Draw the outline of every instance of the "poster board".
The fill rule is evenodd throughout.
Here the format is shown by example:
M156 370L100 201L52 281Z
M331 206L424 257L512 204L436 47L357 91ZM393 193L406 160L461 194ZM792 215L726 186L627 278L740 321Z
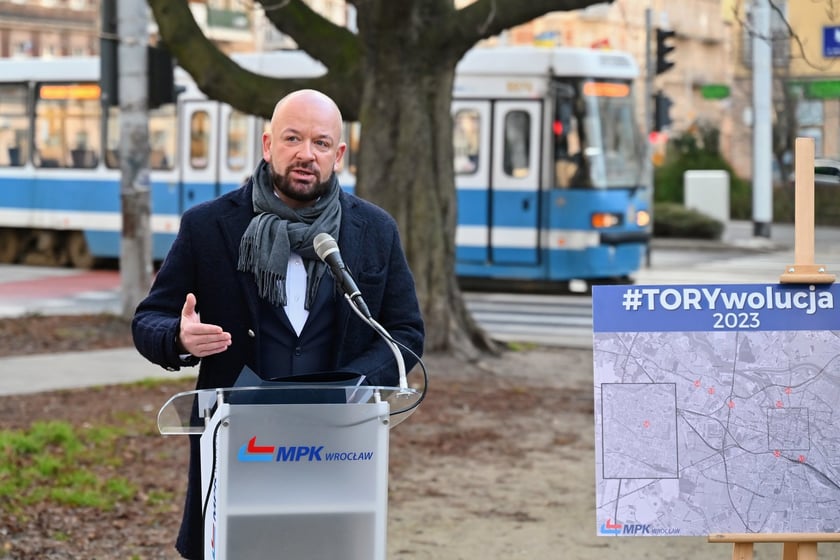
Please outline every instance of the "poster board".
M727 285L597 286L593 289L593 334L597 534L605 536L704 536L715 533L831 533L840 531L840 356L840 315L835 307L840 293L836 285L731 284Z

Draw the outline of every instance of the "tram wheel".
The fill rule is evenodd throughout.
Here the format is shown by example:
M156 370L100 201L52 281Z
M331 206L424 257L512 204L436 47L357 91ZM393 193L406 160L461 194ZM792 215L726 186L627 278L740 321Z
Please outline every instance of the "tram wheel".
M75 268L86 269L92 268L95 260L89 249L83 233L78 231L68 233L66 240L66 249L70 264Z
M22 242L21 236L16 229L0 229L0 263L13 263L17 262L21 250Z

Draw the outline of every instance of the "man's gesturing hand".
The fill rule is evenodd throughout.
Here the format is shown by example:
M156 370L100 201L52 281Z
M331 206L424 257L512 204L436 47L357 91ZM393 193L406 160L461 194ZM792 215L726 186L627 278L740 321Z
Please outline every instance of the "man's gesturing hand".
M199 315L196 311L196 297L190 292L186 298L181 314L179 337L178 341L183 350L191 355L199 358L222 352L231 345L231 335L223 330L220 326L202 323Z

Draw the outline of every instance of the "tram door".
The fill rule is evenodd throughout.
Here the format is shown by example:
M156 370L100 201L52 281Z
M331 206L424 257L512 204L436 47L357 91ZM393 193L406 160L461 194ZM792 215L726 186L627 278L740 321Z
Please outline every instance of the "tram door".
M181 212L195 205L214 198L220 194L218 177L219 159L219 104L211 101L185 101L183 106L180 135L182 148L180 151L182 176L181 187Z
M452 105L453 127L454 171L457 190L458 224L456 232L456 260L461 263L484 265L488 263L490 256L489 222L490 218L490 179L491 159L490 155L491 105L488 100L455 100Z
M516 101L496 101L493 105L492 150L492 165L490 181L490 254L492 263L503 265L537 265L539 261L539 227L540 155L541 102L530 100Z

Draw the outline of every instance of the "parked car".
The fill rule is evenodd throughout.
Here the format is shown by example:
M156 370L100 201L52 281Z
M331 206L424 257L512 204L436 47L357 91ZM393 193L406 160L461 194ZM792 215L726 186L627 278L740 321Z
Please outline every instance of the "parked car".
M815 159L815 183L822 184L840 185L840 161L828 159Z
M814 164L814 181L815 185L826 186L840 186L840 161L826 158L816 158ZM789 186L795 186L795 171L789 175Z

